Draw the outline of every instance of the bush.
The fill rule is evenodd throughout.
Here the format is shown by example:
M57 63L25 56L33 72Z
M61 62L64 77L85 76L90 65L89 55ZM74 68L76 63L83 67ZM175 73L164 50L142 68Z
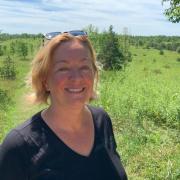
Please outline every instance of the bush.
M1 89L0 90L0 109L3 110L7 110L8 106L8 104L12 102L10 98L8 97L7 93L8 92Z
M170 67L171 66L167 65L162 66L167 69L170 69Z
M103 65L104 69L109 70L117 69L116 70L122 69L126 62L125 62L126 60L123 54L119 48L119 44L117 35L113 31L113 26L110 26L108 32L104 32L101 37L101 41L102 45L99 51L97 58Z
M160 50L159 54L162 55L164 55L164 51L162 50Z
M162 74L161 70L160 69L156 69L152 71L156 74Z
M180 53L180 46L178 47L177 47L176 51L178 52L176 53Z
M0 55L1 57L4 53L3 54L3 49L1 45L0 46Z
M16 71L14 62L9 56L3 61L3 65L4 66L0 67L0 77L3 79L10 79L12 80L16 79Z
M180 57L179 58L178 56L177 61L180 62Z

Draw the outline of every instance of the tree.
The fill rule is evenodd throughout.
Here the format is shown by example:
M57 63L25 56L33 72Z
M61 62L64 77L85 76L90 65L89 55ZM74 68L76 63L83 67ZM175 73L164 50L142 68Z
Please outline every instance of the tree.
M125 59L120 49L119 48L118 38L117 35L113 32L113 28L112 24L109 28L108 32L106 32L102 33L100 41L101 41L101 45L98 56L97 56L99 60L100 60L103 65L104 69L110 69L110 70L114 69L118 70L122 68L124 64L125 60Z
M4 54L8 53L7 52L7 46L5 45L4 44L3 49Z
M0 55L1 57L4 53L3 52L2 45L0 45Z
M0 67L0 77L4 79L9 79L14 80L16 77L16 71L14 62L9 56L3 61L3 65L4 66Z
M17 44L18 48L18 52L20 56L23 56L24 60L25 58L28 54L28 48L26 44L26 43L19 41Z
M165 9L165 12L164 12L167 17L168 17L169 21L170 21L174 23L176 23L180 22L180 0L162 0L162 4L164 4L164 2L168 2L170 3L170 7L167 9Z
M98 33L98 28L95 26L91 24L84 28L84 29L88 34L88 36L91 36Z
M10 44L10 54L13 55L15 54L15 44L16 43L12 42Z
M83 31L87 32L88 36L88 37L92 43L94 48L95 48L97 53L99 50L99 39L98 28L97 27L92 25L91 23L90 25L89 25L83 29L85 30Z
M125 62L123 63L126 64L124 63L132 60L132 59L130 51L129 52L130 42L129 38L130 36L128 34L128 29L129 28L125 27L123 29L123 34L122 39L119 39L120 43L119 41L119 45L121 42L121 47Z
M164 55L164 51L161 49L159 52L160 55Z
M12 101L9 96L8 97L7 91L5 91L1 89L0 90L0 101L1 99L0 104L0 109L3 110L7 110L8 106L8 104L12 103Z
M177 48L176 50L178 54L179 53L180 55L180 46L178 47Z

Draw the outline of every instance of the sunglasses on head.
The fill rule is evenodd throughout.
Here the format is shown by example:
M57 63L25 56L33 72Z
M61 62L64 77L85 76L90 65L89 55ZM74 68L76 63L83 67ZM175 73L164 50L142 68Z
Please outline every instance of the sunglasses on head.
M44 37L48 40L50 40L58 35L66 33L71 35L74 36L87 36L87 32L80 30L71 30L73 31L68 31L61 33L63 32L52 32L44 34Z

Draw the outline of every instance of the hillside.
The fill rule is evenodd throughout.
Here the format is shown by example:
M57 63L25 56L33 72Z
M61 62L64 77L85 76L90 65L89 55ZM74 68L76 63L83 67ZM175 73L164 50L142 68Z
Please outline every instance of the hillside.
M180 128L180 65L180 55L175 51L164 50L160 55L160 50L150 48L146 49L142 46L130 46L130 50L132 57L132 61L128 63L125 69L121 71L101 71L100 76L100 82L98 87L100 94L99 100L93 102L94 105L101 106L109 113L112 118L117 144L118 150L122 158L123 163L128 173L129 179L176 179L180 178L180 136L179 132ZM10 52L10 57L13 61L16 71L16 76L15 80L0 80L0 108L0 140L2 140L12 127L16 126L44 107L42 106L30 106L24 96L31 91L25 84L25 79L29 70L31 61L41 43L41 39L33 37L29 39L25 38L21 40L17 38L4 41L1 43L1 47L7 46L6 51ZM26 56L17 53L13 54L10 48L13 41L16 45L19 41L27 43L28 52ZM7 57L6 53L0 57L0 67L3 67L3 62ZM15 46L15 52L19 52L18 46Z

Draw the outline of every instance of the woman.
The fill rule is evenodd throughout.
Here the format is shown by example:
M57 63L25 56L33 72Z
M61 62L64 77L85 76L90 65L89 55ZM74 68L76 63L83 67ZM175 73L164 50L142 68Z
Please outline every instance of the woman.
M95 97L95 92L98 75L98 69L96 63L94 51L86 35L82 35L82 31L71 31L55 36L57 37L49 36L51 40L42 48L33 61L31 75L31 81L35 94L35 101L39 103L49 103L48 108L39 112L21 125L13 129L6 137L1 146L0 153L0 179L3 180L91 180L123 180L127 179L125 171L121 163L120 158L116 150L116 144L113 133L111 120L106 112L102 109L88 105L88 102Z

